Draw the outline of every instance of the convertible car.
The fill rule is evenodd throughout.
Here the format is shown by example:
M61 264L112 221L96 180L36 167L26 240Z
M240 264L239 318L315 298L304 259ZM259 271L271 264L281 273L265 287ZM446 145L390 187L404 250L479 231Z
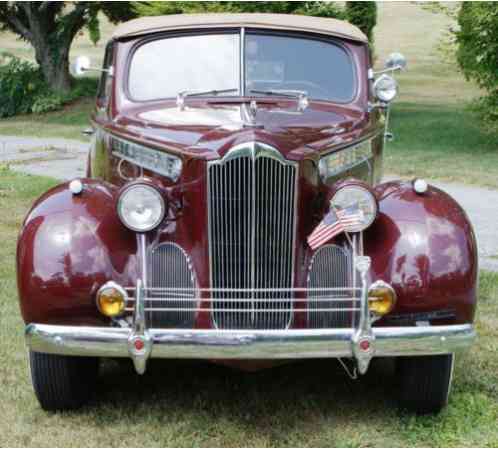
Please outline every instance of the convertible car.
M144 373L149 358L201 359L249 370L295 360L337 358L352 378L365 374L373 357L395 357L400 406L419 413L439 411L447 403L456 351L469 346L475 337L473 322L476 304L477 254L474 232L464 211L449 195L421 180L382 182L383 144L392 137L388 131L389 105L398 92L394 73L407 65L401 53L391 54L384 70L374 71L367 37L353 25L332 19L272 14L203 14L140 18L118 26L106 48L103 68L92 67L88 58L78 57L72 66L76 75L99 70L101 81L88 133L92 138L85 178L71 180L46 192L34 204L22 225L17 252L18 290L35 393L44 410L61 410L81 406L95 389L100 358L130 358L139 374Z

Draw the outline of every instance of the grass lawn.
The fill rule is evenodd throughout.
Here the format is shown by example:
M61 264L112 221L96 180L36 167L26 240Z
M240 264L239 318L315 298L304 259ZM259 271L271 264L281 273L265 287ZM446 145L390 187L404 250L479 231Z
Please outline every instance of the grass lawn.
M95 101L91 98L76 100L73 104L65 106L63 110L43 114L31 115L22 115L6 119L0 119L0 144L2 135L11 136L42 137L54 137L81 140L85 140L81 133L89 124L89 116Z
M497 137L485 134L479 129L479 121L472 112L450 104L419 104L412 102L401 102L394 105L391 116L391 130L394 134L394 140L386 145L384 164L386 174L393 173L406 177L423 177L430 181L434 179L480 185L498 189L498 150Z
M0 447L13 446L262 446L497 446L498 440L498 274L482 273L478 327L480 338L473 350L457 358L454 386L449 406L441 415L434 417L418 417L398 412L393 397L395 378L389 361L374 362L369 374L358 381L350 381L335 361L313 361L283 366L272 370L249 374L199 362L154 361L144 377L137 377L129 361L104 363L96 398L88 406L78 412L51 414L40 410L31 388L23 339L23 326L17 306L14 264L16 238L21 221L33 200L55 182L49 178L31 177L2 170L0 174L0 210L9 212L0 216L0 279L0 377L2 384L0 391Z

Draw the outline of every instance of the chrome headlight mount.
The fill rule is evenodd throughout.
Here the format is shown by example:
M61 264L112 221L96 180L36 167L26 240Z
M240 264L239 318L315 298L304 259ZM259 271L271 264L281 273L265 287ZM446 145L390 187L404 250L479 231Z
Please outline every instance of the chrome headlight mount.
M126 187L120 194L117 203L117 212L123 224L128 228L133 231L141 233L151 231L161 223L164 218L166 210L166 205L163 197L157 188L145 183L134 183Z
M377 201L373 193L368 188L363 186L360 184L350 184L338 189L333 196L330 202L330 206L335 210L345 210L352 207L354 208L358 208L361 218L361 223L353 226L349 226L346 230L348 232L361 232L369 227L376 218L378 210Z

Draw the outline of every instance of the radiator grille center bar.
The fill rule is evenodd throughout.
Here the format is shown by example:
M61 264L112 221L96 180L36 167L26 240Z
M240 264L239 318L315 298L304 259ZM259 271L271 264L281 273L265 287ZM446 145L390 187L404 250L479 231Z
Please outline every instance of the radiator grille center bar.
M214 325L221 329L285 329L290 325L292 318L292 297L288 291L261 291L261 289L291 289L293 285L293 257L295 226L296 177L297 165L284 159L277 150L265 144L253 142L233 147L222 160L208 163L210 268L212 287L216 289L250 289L244 292L216 291L212 294L212 316Z

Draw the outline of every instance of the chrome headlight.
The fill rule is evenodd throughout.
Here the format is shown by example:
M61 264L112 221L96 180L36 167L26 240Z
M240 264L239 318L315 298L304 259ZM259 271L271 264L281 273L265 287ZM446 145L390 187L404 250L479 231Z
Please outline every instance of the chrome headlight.
M137 232L146 232L151 230L158 226L164 218L165 212L165 203L163 198L157 189L148 185L142 184L135 184L126 188L121 194L118 200L117 210L120 218L124 225L130 229Z
M385 103L389 103L397 96L398 90L398 85L395 79L389 75L383 74L379 78L375 80L373 87L374 93L377 99Z
M356 185L352 185L350 186L345 186L336 192L331 201L331 206L336 210L342 210L354 207L359 209L361 218L361 223L357 225L348 227L347 232L360 232L369 227L377 216L377 203L375 198L371 192L362 186Z

